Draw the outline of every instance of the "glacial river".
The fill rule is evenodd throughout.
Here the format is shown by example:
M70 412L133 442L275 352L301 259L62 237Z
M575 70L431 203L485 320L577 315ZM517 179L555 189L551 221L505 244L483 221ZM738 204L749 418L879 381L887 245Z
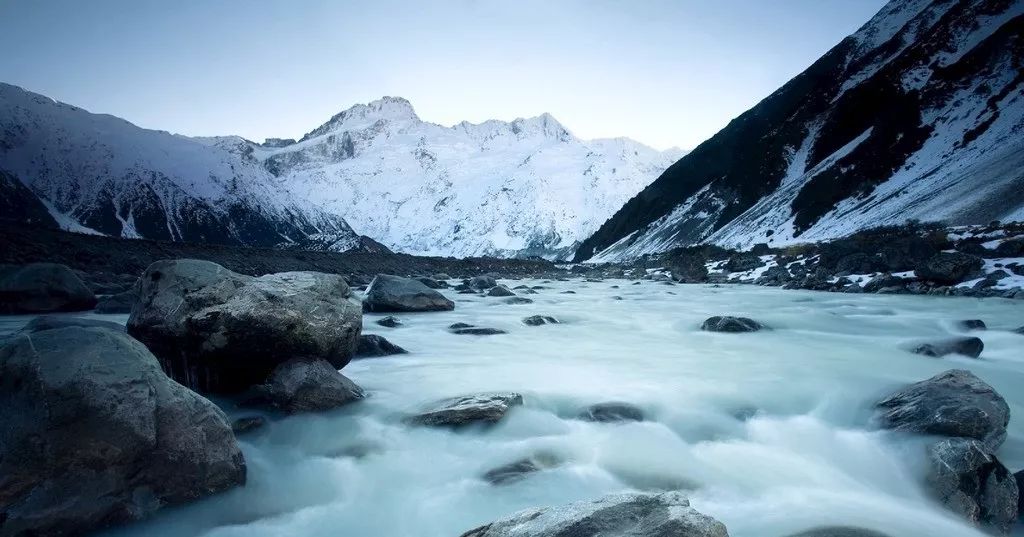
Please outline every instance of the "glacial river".
M387 329L372 322L383 315L365 315L364 332L382 334L411 354L354 361L342 371L368 391L369 398L334 412L274 419L268 426L241 439L249 471L248 486L185 507L170 509L147 522L109 533L116 536L301 537L456 537L467 530L525 507L560 504L622 491L684 489L696 509L724 521L732 537L780 537L822 525L845 525L877 530L894 537L983 535L931 500L922 486L925 439L878 430L871 423L871 404L892 390L950 368L967 368L996 388L1011 404L1009 436L997 455L1012 472L1024 468L1024 336L1009 331L1024 324L1024 303L1010 300L822 293L743 286L669 285L646 281L550 282L531 280L505 283L547 286L523 305L508 305L502 299L445 293L457 303L454 312L398 315L406 325ZM518 391L526 402L494 428L453 431L406 426L401 418L439 398L486 391ZM982 358L918 356L904 350L913 341L961 334L954 321L976 318L987 322ZM647 421L615 424L586 422L574 418L584 406L604 401L628 401L644 409ZM488 470L540 452L562 463L498 487L480 478ZM704 318L721 314L749 315L772 329L750 334L705 333L698 329ZM485 336L454 335L445 328L455 321L503 329L508 334ZM520 320L530 314L554 315L562 324L530 327ZM22 318L6 317L0 331L14 330Z

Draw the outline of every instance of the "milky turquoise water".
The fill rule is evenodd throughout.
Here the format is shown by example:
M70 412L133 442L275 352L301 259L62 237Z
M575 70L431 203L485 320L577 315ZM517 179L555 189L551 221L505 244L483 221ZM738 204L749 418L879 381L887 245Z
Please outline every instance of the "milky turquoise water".
M779 537L820 525L852 525L883 531L894 537L982 535L930 500L921 486L924 439L878 431L871 426L871 403L894 389L953 367L970 369L1007 397L1011 408L1010 435L998 456L1014 471L1024 466L1024 337L1008 331L1024 324L1024 304L1010 300L822 293L743 286L668 285L610 280L603 282L507 282L549 286L526 305L507 305L501 299L449 294L458 304L452 313L399 314L406 326L388 330L371 322L382 315L366 315L364 332L381 334L412 352L407 355L355 361L342 371L370 392L367 400L334 412L282 418L241 441L249 467L248 486L186 507L169 510L148 522L111 533L116 535L237 537L246 536L454 537L471 528L525 507L558 504L628 490L687 489L694 507L723 521L733 537ZM493 389L522 392L526 403L493 429L455 432L405 426L400 419L435 399ZM903 350L912 341L959 334L955 319L983 318L990 330L977 333L987 345L980 360L963 357L927 358ZM479 477L487 470L536 453L554 454L564 463L512 484L494 487ZM572 419L586 405L610 400L628 401L643 408L649 421L624 424L596 424ZM713 334L698 330L705 317L722 314L750 315L773 329L752 334ZM509 334L479 337L449 334L444 328L455 321L500 328ZM553 315L563 324L528 327L520 319L533 314ZM0 330L10 330L23 320L9 317L0 321Z

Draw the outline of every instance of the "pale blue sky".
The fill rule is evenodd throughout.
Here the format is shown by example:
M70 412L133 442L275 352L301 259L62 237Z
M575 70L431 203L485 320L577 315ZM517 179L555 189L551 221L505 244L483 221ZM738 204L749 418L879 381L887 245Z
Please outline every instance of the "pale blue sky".
M422 119L448 125L464 120L509 119L549 112L582 138L628 136L659 148L695 146L799 72L873 15L885 0L362 0L221 0L178 2L167 0L0 0L0 80L97 112L115 114L142 126L191 135L238 134L259 141L266 137L298 137L353 104L392 94L410 99Z

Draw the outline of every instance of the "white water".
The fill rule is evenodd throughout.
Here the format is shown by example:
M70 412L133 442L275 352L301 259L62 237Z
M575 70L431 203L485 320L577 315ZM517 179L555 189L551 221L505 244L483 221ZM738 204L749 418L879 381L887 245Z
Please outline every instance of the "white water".
M694 507L725 522L732 537L779 537L820 525L850 525L883 531L894 537L983 535L928 499L920 484L924 440L872 429L870 404L893 389L953 367L970 369L997 389L1011 404L1010 434L998 456L1013 471L1024 467L1024 337L1007 331L1024 323L1024 305L1010 300L820 293L741 286L662 285L609 280L601 283L553 282L527 305L506 305L501 299L449 294L457 303L455 312L399 315L407 326L388 330L371 322L381 315L366 315L365 332L382 334L412 354L352 362L343 372L369 391L369 399L336 412L283 418L241 441L249 467L248 486L183 508L168 510L151 521L114 532L118 536L456 537L468 529L523 508L564 503L627 490L687 487ZM489 390L516 390L525 395L525 404L494 429L457 432L404 426L400 417L438 398ZM922 357L900 349L908 340L957 334L951 320L979 318L989 324L982 359ZM484 471L540 451L557 453L568 462L509 485L494 487L479 478ZM585 405L610 400L630 401L644 408L650 421L627 424L597 424L570 419ZM711 334L697 329L705 317L718 314L746 314L774 328L754 334ZM505 329L510 334L481 337L452 335L444 327L459 321ZM554 315L565 324L527 327L519 319L532 314ZM344 455L356 449L367 453L360 458ZM757 409L752 419L737 418Z

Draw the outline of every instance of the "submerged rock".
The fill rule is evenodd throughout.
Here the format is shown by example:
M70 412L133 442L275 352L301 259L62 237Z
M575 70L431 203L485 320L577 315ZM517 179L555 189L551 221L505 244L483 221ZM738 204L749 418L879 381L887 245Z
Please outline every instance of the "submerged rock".
M399 346L392 343L382 336L373 334L364 334L360 336L358 347L355 354L355 358L379 357L400 354L406 354L408 351Z
M256 415L258 416L247 416L236 419L232 422L231 427L235 435L245 434L261 428L266 425L267 421L265 417Z
M391 275L378 274L371 282L365 294L363 305L366 311L373 312L412 312L435 311L449 311L454 309L454 303L435 290L428 287L418 280Z
M374 321L380 326L392 328L396 328L405 325L402 321L396 317L392 316L388 316Z
M141 278L140 298L128 321L128 332L150 348L173 378L194 389L213 392L238 392L263 382L276 366L292 358L313 357L325 359L336 369L346 366L354 353L362 327L362 308L341 276L312 272L290 272L266 275L258 278L235 273L211 262L195 260L174 260L153 262Z
M71 326L16 336L0 349L0 505L0 535L73 535L142 518L167 505L181 504L246 483L246 465L225 415L214 404L167 377L154 356L142 344L122 332L104 328Z
M514 296L516 297L511 297L504 300L503 302L507 304L514 305L518 305L529 304L534 303L532 299L522 297Z
M484 335L490 335L507 334L504 330L493 328L483 327L479 327L469 324L460 322L448 326L449 331L455 334L462 335L475 335L479 336Z
M982 268L984 262L979 256L958 252L940 252L929 258L915 268L915 273L919 278L937 283L949 285L960 283L970 274Z
M559 324L559 321L553 317L550 316L535 315L524 318L522 321L525 324L529 326L537 326L547 324Z
M525 478L530 474L559 465L562 461L557 457L550 454L540 453L490 470L483 474L482 478L494 485L503 485L513 483L521 480Z
M487 296L494 297L502 297L515 296L515 293L503 285L496 285L488 290Z
M362 399L365 395L360 387L343 375L328 362L321 359L292 359L277 366L260 390L269 404L288 413L311 412L329 410Z
M501 420L512 407L523 405L522 395L514 392L501 392L499 393L485 393L456 397L439 401L432 405L430 409L409 418L408 422L417 425L444 427L460 427L472 424L494 424Z
M912 353L933 357L940 357L952 354L959 354L975 358L979 357L984 348L984 343L980 338L974 337L955 337L936 341L918 344L911 349Z
M931 468L928 478L928 483L932 491L945 506L974 523L1002 534L1008 534L1018 518L1019 489L1014 476L976 439L952 438L935 443L929 449Z
M578 418L585 421L604 422L643 421L644 417L642 410L632 404L621 402L605 402L592 405L580 413Z
M765 327L759 323L751 319L743 317L721 316L715 316L708 319L702 324L701 329L705 331L734 333L751 332L760 330Z
M958 327L963 330L986 330L987 328L986 324L982 320L978 319L972 319L968 320L961 320L956 323Z
M583 501L562 506L527 509L464 533L461 537L673 537L728 537L726 527L720 522L691 508L685 496L678 492L667 492L656 494L632 493L609 495L596 500Z
M895 430L943 436L972 438L981 441L989 450L994 451L1002 444L1006 437L1009 418L1009 407L1005 399L989 385L967 370L952 369L920 382L912 384L880 401L876 406L879 410L878 418L882 427Z
M67 266L54 263L34 263L21 266L0 266L0 313L36 313L78 311L91 310L97 305L97 299L92 290Z

